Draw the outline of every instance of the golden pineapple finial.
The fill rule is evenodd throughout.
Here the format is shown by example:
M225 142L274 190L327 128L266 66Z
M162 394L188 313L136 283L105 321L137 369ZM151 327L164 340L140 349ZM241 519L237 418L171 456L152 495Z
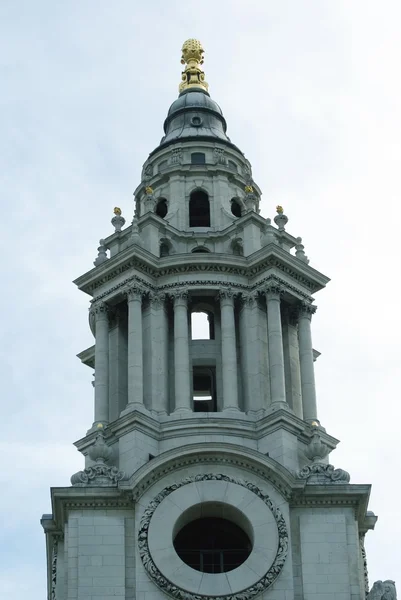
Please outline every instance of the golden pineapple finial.
M186 66L182 74L182 81L179 87L179 91L181 92L188 89L200 88L208 92L208 85L205 79L205 75L203 71L200 67L203 63L203 58L204 50L201 43L197 40L193 39L189 39L182 45L182 52L181 63Z

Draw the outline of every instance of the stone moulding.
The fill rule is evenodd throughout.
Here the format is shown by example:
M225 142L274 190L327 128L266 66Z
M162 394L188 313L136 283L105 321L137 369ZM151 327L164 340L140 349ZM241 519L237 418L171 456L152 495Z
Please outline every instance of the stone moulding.
M182 487L191 483L213 480L225 481L239 485L251 491L263 501L273 514L278 530L278 548L273 563L264 575L253 585L236 593L219 596L218 600L250 600L268 588L279 576L284 566L288 553L288 533L286 524L282 513L273 503L268 495L263 493L257 486L250 482L225 475L209 473L191 476L186 478L163 489L149 504L142 517L138 537L138 544L140 556L144 567L150 577L162 591L179 600L217 600L217 597L200 594L196 594L178 586L165 577L156 566L150 552L148 542L148 534L150 522L157 507L169 494Z
M159 286L155 286L136 275L128 278L104 292L92 298L91 306L100 300L111 299L112 297L124 292L125 288L137 284L142 285L144 289L144 293L148 293L156 291L168 293L178 287L182 288L184 286L188 288L197 287L207 287L212 286L217 287L228 286L226 280L197 280L172 283ZM282 286L284 291L294 295L308 302L313 302L313 298L300 290L286 281L274 275L270 275L259 281L257 285L250 285L235 283L231 283L230 285L236 293L254 293L262 292L264 285L271 283L276 283Z
M335 484L337 483L342 484L350 482L350 474L342 469L335 469L333 465L320 463L315 463L310 465L305 466L297 472L297 477L306 480L308 484Z

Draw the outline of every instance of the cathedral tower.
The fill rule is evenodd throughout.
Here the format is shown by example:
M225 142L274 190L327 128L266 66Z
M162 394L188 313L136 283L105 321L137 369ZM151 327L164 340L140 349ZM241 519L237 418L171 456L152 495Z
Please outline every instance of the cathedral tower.
M101 240L94 266L74 283L91 298L89 322L96 344L77 355L84 364L95 370L94 391L95 398L94 419L85 436L74 444L85 457L85 468L71 477L72 487L52 489L52 514L41 518L47 541L49 599L106 600L117 597L129 600L210 600L249 600L258 597L268 600L362 600L368 590L363 540L366 532L374 527L376 517L367 510L370 485L350 485L348 472L332 467L328 456L338 443L318 421L313 363L320 354L312 347L311 322L315 309L313 296L330 281L309 263L301 239L286 231L288 219L279 205L272 223L258 212L261 192L253 177L250 163L228 136L223 112L209 94L202 66L204 52L200 42L190 39L182 47L183 72L178 97L168 111L161 142L144 163L141 180L135 192L135 213L128 227L119 207L114 209L113 234ZM202 332L196 336L196 312L204 315Z

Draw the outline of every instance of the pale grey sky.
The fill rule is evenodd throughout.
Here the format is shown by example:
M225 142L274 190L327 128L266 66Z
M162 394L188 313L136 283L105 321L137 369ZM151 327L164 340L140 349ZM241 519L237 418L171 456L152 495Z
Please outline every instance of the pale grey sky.
M366 536L370 580L400 578L401 554L397 540L401 538L398 498L401 494L399 438L400 418L400 275L401 44L400 37L401 7L397 0L223 0L198 3L154 0L150 2L87 0L60 2L41 0L2 0L0 7L1 131L0 146L2 213L0 250L3 291L0 302L3 326L0 363L2 387L3 426L0 440L2 493L0 507L4 519L0 545L0 588L6 600L42 600L45 596L45 547L39 517L50 510L49 487L69 485L69 476L84 465L72 442L83 436L92 422L93 398L90 372L74 355L93 343L87 322L88 297L77 291L70 281L91 268L99 239L111 233L112 208L118 204L129 221L133 210L132 192L139 182L142 164L161 138L163 121L180 83L180 47L187 37L199 37L205 48L205 70L212 97L222 106L232 141L242 149L253 165L254 178L263 190L262 215L273 217L276 204L282 204L289 218L288 231L303 238L311 265L333 278L326 290L315 296L319 309L313 325L314 345L322 354L316 365L320 419L328 432L342 441L330 462L350 472L352 483L373 483L370 507L380 517L375 530Z

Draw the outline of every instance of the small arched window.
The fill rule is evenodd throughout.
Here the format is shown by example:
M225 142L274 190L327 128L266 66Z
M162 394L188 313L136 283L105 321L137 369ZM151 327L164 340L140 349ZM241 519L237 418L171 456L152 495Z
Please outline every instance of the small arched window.
M235 198L231 200L231 211L234 216L239 218L240 217L242 216L242 211L241 206L238 201Z
M168 210L167 202L165 198L161 198L157 203L155 210L155 213L160 217L164 219L167 214Z
M206 164L205 163L205 155L206 154L197 152L191 154L191 164L200 165Z
M230 160L228 162L228 166L230 170L237 172L238 171L236 163Z
M210 207L208 195L202 191L195 191L190 195L189 208L189 227L210 227Z

